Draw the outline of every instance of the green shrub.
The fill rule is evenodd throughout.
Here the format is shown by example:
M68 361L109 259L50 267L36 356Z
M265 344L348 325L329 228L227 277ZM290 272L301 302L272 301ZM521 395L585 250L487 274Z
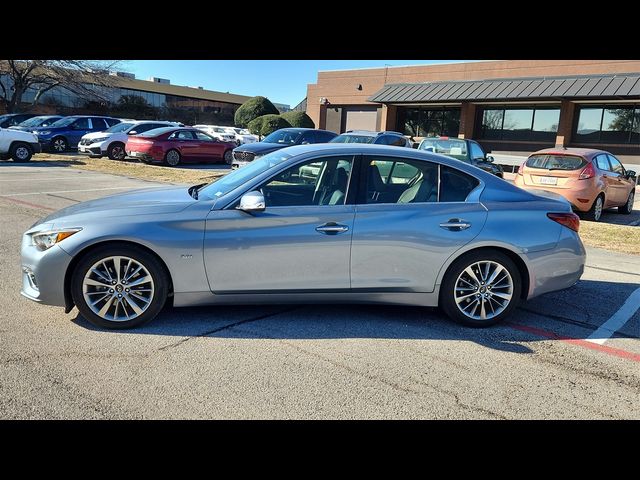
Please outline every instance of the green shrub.
M292 127L290 123L279 115L268 114L270 115L265 115L254 120L253 122L260 121L260 135L264 136L268 135L273 132L282 128L287 128Z
M265 97L259 95L248 100L241 106L238 109L235 113L234 120L235 125L243 128L247 128L249 123L253 120L264 115L271 114L279 115L277 108Z
M262 125L263 127L264 116L260 117L258 117L249 122L249 123L247 127L250 132L255 135L261 135Z
M288 121L292 127L305 128L315 128L315 125L313 121L305 112L297 111L290 111L282 114L281 113L281 117Z

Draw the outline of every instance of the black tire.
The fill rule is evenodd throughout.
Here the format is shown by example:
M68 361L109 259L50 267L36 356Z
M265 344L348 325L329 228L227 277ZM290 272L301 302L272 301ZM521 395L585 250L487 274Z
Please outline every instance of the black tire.
M167 165L174 167L179 165L181 161L181 155L179 151L175 149L170 149L170 150L166 152L165 156L164 161Z
M17 142L12 145L10 151L10 156L14 162L29 162L33 155L33 151L30 145L21 142Z
M451 319L466 326L478 328L487 327L499 323L509 316L519 303L522 286L522 282L518 268L507 255L498 251L489 249L483 249L463 255L452 263L445 275L440 291L440 298L439 305ZM510 274L512 285L511 298L502 311L491 318L483 319L476 319L462 312L455 300L456 284L460 275L470 266L483 261L495 262L503 267ZM486 301L486 312L491 301ZM484 291L491 295L489 291L485 289ZM467 302L474 302L472 298Z
M55 137L51 142L51 149L53 153L63 153L67 151L68 149L68 143L65 137Z
M224 153L223 157L224 161L227 165L231 165L233 162L233 155L232 150L226 150Z
M604 194L599 194L594 201L589 211L583 213L582 215L585 220L590 221L596 222L600 221L604 208Z
M157 258L140 247L129 245L105 245L95 248L84 255L76 266L71 279L71 293L75 304L83 317L96 326L108 329L127 329L137 327L155 318L165 305L168 295L170 280L165 268ZM83 288L83 281L88 270L97 262L111 256L125 256L133 259L147 269L153 280L154 290L151 302L147 308L138 316L132 320L122 321L116 321L105 319L93 312L84 299Z
M626 203L622 206L618 206L618 212L622 214L631 214L633 210L634 201L635 197L635 188L633 188L630 193Z
M108 146L107 152L108 158L112 160L123 160L126 155L125 149L125 145L120 142L114 142Z

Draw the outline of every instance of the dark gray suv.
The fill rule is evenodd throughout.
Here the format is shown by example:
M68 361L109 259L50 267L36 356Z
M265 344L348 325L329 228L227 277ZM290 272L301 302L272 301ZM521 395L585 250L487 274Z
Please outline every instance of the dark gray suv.
M329 143L356 143L371 144L386 145L412 148L412 142L400 133L393 131L386 131L380 132L361 130L350 130L332 139Z

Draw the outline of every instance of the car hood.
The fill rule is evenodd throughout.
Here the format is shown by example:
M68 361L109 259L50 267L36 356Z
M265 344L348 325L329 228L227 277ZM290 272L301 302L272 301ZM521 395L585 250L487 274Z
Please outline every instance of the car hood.
M11 141L16 140L21 140L27 142L37 142L37 139L34 134L29 131L14 129L6 129L8 133L8 136Z
M94 138L105 137L105 136L109 137L113 136L113 133L106 133L103 131L101 132L93 132L85 134L82 138L90 138L88 139Z
M39 221L38 223L49 223L53 222L60 223L70 221L76 222L81 226L89 222L100 222L102 218L120 216L159 214L180 212L197 201L189 194L187 186L179 187L164 187L138 190L109 196L73 205L60 210Z
M250 152L256 154L264 154L284 148L290 146L276 143L257 142L257 143L248 144L237 148L236 151L245 151Z
M35 127L30 130L36 134L37 134L43 131L50 131L54 132L63 131L69 130L69 127Z

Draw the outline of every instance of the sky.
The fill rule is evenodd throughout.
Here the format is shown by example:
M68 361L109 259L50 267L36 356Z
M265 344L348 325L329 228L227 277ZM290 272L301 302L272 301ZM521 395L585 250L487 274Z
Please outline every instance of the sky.
M122 62L121 69L135 74L137 79L147 79L152 76L171 79L171 84L189 86L200 86L206 89L251 96L260 95L268 97L272 102L287 104L293 107L305 98L308 83L316 83L318 71L406 65L449 63L459 63L465 60L130 60Z

